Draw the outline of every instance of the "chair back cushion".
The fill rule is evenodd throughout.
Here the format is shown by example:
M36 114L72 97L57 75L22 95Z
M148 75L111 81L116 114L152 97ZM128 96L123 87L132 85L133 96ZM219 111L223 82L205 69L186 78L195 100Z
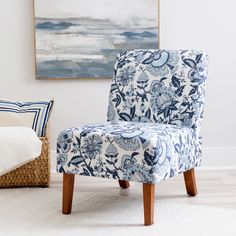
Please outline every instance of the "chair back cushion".
M121 52L118 56L114 68L114 76L112 82L110 93L110 99L108 111L108 121L118 120L123 121L150 122L155 122L167 124L172 124L190 127L196 130L200 128L202 119L205 93L205 87L207 75L208 56L207 53L191 50L133 50Z

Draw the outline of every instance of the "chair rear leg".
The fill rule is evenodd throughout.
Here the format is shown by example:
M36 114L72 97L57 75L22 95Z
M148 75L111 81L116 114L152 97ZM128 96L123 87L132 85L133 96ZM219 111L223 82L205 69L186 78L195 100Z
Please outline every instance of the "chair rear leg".
M62 213L65 214L70 214L71 212L73 196L74 184L74 179L75 175L73 174L63 174L63 194L62 199L63 197L62 204Z
M185 184L187 193L190 196L196 196L197 194L197 188L196 184L195 173L194 169L195 168L191 169L183 173L184 175Z
M124 189L126 189L130 187L129 181L121 180L117 181L119 182L119 186Z
M154 208L155 190L155 184L153 184L143 183L143 195L144 213L144 225L148 226L153 224L154 222Z

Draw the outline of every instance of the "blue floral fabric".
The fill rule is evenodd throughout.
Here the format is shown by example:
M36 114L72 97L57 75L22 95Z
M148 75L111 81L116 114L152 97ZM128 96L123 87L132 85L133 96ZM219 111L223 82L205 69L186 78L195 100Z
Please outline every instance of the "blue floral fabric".
M182 128L175 125L168 125L151 123L131 122L120 121L118 122L108 122L99 124L89 125L82 127L69 129L61 132L58 138L58 171L63 172L91 176L129 180L133 181L154 183L186 170L198 164L194 154L195 150L195 136L193 130L189 128Z
M65 130L59 134L57 144L57 168L58 172L68 173L150 183L155 183L185 171L199 165L201 161L201 138L200 131L203 114L208 57L206 53L195 51L153 50L134 50L122 52L118 57L114 68L115 72L111 86L108 113L108 122Z

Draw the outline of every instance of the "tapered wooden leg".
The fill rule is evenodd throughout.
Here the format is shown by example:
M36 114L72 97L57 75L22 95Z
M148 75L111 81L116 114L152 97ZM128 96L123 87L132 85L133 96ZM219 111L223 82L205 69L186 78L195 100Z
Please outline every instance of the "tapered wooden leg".
M126 189L130 187L129 181L121 180L119 180L119 183L120 187Z
M148 226L153 224L154 222L154 208L155 190L155 184L151 184L143 183L143 195L144 213L144 225Z
M197 188L196 184L195 173L194 169L195 168L191 169L183 173L184 175L185 184L187 193L190 196L196 196L197 194Z
M63 174L63 192L62 209L62 213L65 214L70 214L71 212L73 196L74 184L74 174Z

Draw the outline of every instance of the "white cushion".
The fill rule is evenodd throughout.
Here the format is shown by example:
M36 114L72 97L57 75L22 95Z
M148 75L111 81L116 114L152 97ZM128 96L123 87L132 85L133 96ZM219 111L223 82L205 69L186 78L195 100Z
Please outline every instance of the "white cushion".
M33 160L40 156L41 152L41 146L42 144L36 133L30 128L22 127L0 127L0 176L7 172L12 170Z

